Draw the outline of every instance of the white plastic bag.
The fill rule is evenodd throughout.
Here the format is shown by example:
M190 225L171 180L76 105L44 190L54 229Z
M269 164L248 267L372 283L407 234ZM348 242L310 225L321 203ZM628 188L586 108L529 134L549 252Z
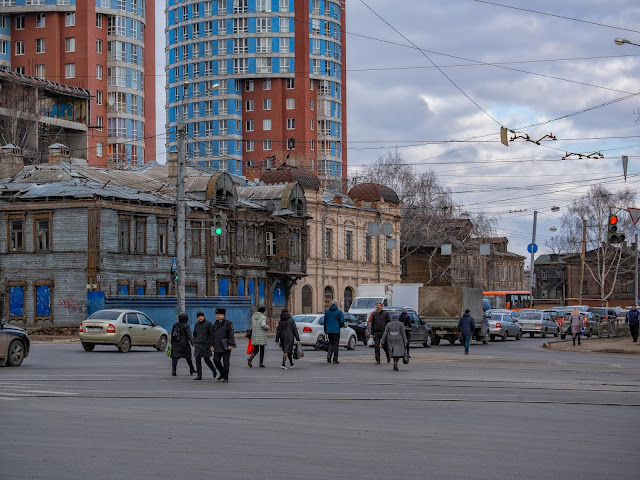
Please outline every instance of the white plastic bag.
M369 338L367 342L367 345L371 347L375 345L375 341L373 336L369 336Z

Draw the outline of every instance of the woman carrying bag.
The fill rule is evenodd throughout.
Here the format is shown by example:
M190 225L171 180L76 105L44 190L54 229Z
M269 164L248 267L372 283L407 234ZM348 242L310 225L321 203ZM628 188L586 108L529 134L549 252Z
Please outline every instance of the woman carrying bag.
M267 318L264 314L266 307L259 307L257 312L253 314L251 319L250 340L254 348L248 359L248 366L252 368L252 361L258 353L260 354L259 365L261 367L265 367L264 360L265 350L267 342L267 337L266 333L269 329L267 322Z
M300 341L299 335L294 321L289 312L286 309L281 311L280 321L278 325L275 342L281 346L283 352L282 369L287 369L285 364L288 357L290 364L289 368L293 368L295 366L293 362L293 348L295 347L295 343Z
M400 322L397 316L393 316L392 321L386 325L380 344L382 348L386 341L389 354L393 359L393 370L398 372L398 363L399 359L404 357L407 340L404 324Z

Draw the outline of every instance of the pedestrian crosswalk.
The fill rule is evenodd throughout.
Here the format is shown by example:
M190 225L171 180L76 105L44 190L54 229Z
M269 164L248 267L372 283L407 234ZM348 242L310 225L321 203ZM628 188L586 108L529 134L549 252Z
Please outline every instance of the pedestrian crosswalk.
M45 386L41 385L35 385L31 383L16 383L0 382L0 400L17 400L26 397L66 397L78 395L77 393L62 389L63 388L49 389Z

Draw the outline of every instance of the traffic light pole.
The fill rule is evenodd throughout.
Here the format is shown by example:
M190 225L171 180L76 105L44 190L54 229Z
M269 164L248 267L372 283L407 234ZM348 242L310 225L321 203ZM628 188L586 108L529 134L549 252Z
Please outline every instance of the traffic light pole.
M530 264L530 292L533 303L534 297L534 258L535 252L533 246L535 243L536 234L537 216L538 212L534 210L534 213L532 238L531 246L532 245L531 251Z

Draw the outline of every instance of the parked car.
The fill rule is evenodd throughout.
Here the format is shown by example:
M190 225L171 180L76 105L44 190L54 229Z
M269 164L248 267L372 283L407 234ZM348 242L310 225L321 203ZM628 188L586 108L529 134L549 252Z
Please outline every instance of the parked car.
M348 313L344 313L345 325L351 328L356 332L357 340L363 342L364 346L367 344L366 329L366 322L359 321L355 315Z
M326 341L324 330L324 314L318 313L316 314L303 314L293 316L300 338L301 345L315 346L319 339ZM339 345L345 347L350 350L355 350L357 342L357 335L354 329L347 326L341 328L340 335Z
M504 313L492 313L488 319L489 323L489 330L490 340L495 340L498 336L504 341L506 341L508 337L513 337L517 340L521 340L522 336L521 328L517 320L513 318L510 314Z
M499 308L495 308L497 309L493 309L487 310L484 314L485 316L490 317L489 313L493 314L497 313L510 315L512 318L516 319L520 316L520 312L512 310Z
M553 320L557 322L558 314L559 314L558 311L552 310L543 310L543 312L549 314L549 315Z
M432 331L430 326L425 321L420 318L415 310L409 307L392 307L384 307L383 311L388 311L392 319L398 317L401 313L403 308L405 308L412 321L412 328L411 343L421 343L425 348L429 348L432 343ZM372 311L368 318L365 332L367 341L370 335L371 325L371 319L374 312Z
M582 325L581 334L591 337L593 335L597 335L597 323L594 315L592 312L584 311L580 311L583 327ZM560 311L562 316L558 316L560 331L560 335L561 339L565 339L567 335L571 335L571 322L570 318L571 314L571 310Z
M95 345L116 345L119 351L125 353L129 351L132 346L153 346L159 351L165 351L168 341L168 332L154 322L146 315L140 311L124 309L106 309L97 311L79 325L79 338L85 351L90 352L94 350Z
M559 329L557 321L551 318L550 315L541 311L536 312L532 311L529 311L524 313L519 317L518 322L519 323L523 334L528 333L530 337L533 337L536 333L541 335L544 339L549 334L553 334L556 338L559 334Z
M20 366L25 358L29 356L30 342L27 332L23 329L5 322L2 318L0 321L0 365L5 364L8 366Z
M588 311L594 314L595 319L598 324L602 322L607 323L613 323L617 320L618 312L614 308L610 307L589 307Z

